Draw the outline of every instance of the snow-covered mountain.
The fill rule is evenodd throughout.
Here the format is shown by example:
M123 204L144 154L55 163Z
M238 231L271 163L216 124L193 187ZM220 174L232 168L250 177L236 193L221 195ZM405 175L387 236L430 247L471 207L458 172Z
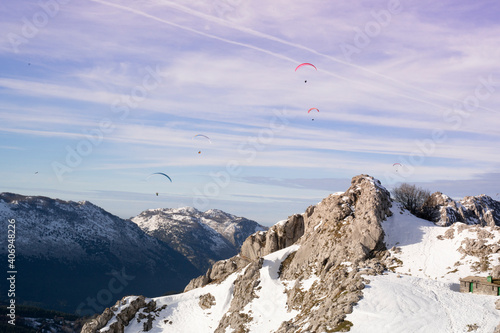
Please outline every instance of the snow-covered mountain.
M170 291L182 290L189 279L194 277L200 273L187 259L164 243L145 233L135 224L128 220L121 219L86 201L80 202L65 201L35 196L31 197L8 193L0 193L0 229L7 230L8 220L15 220L16 278L16 302L85 315L100 312L118 297L135 293L151 296L160 295ZM7 237L1 237L0 242L0 252L7 258Z
M201 212L191 207L184 207L175 209L151 209L143 212L131 219L135 223L148 234L163 241L186 257L196 267L202 272L206 271L213 263L219 260L229 258L237 254L244 240L250 235L258 231L264 231L268 229L251 220L226 213L220 210L212 209L205 212Z
M182 294L152 298L137 296L122 298L116 305L85 325L81 332L260 332L334 332L345 331L369 333L374 332L500 332L500 302L498 296L484 296L458 292L458 279L471 274L485 276L498 269L500 254L500 227L494 226L468 225L460 222L446 228L415 217L391 201L389 192L376 180L365 175L352 178L352 185L346 192L332 194L302 214L296 214L264 231L257 232L246 239L239 254L229 259L217 262L204 275L193 280Z
M471 225L475 224L491 226L500 226L500 202L486 195L474 196L468 196L458 201L452 199L448 196L440 192L434 192L423 205L423 214L425 218L442 226L448 226L456 222L460 222Z

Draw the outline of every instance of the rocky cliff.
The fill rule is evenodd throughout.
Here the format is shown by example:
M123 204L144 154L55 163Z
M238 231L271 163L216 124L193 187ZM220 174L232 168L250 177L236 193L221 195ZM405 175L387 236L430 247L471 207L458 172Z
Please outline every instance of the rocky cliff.
M424 204L422 208L423 217L441 226L448 226L457 222L461 222L469 225L476 224L483 226L500 226L500 202L494 200L490 197L485 195L475 196L468 196L461 200L457 201L440 192L434 192Z

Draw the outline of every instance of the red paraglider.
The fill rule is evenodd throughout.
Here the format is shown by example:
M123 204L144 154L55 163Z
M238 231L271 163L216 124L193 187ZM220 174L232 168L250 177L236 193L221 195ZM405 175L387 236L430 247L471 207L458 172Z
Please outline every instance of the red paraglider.
M311 112L309 111L316 110L319 112L319 109L315 108L310 108L308 111L309 114Z
M313 64L309 63L303 63L299 65L295 68L295 72L296 71L300 68L304 66L311 66L315 69L317 70L317 69Z

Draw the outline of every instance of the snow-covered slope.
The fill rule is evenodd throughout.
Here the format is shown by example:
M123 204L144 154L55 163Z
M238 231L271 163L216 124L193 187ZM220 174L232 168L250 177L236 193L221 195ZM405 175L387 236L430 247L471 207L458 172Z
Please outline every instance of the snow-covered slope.
M460 293L453 289L451 284L434 280L390 273L386 275L381 275L370 277L370 282L363 292L363 298L354 308L353 313L348 315L346 319L354 324L349 331L355 333L379 333L383 332L402 333L426 333L430 332L451 333L473 332L478 333L493 333L500 320L500 312L494 308L495 296L485 296Z
M352 332L368 333L389 332L430 332L455 333L469 331L491 333L500 322L500 312L495 309L495 302L499 297L459 293L459 278L471 275L487 276L493 266L500 264L500 227L491 227L469 226L462 223L456 223L449 227L442 227L416 217L394 204L392 216L382 223L386 235L385 242L393 257L398 259L393 267L394 273L369 277L370 282L363 292L363 298L354 308L354 312L345 318L353 323ZM482 251L471 251L471 244ZM481 271L481 267L485 267L485 271Z
M214 332L225 314L229 311L234 292L234 281L245 274L244 270L232 274L219 284L211 284L204 287L195 289L182 294L157 298L153 299L158 308L166 306L162 311L156 312L156 316L153 326L148 332L154 333L165 332L179 333L198 332ZM248 326L249 332L271 332L277 329L281 323L293 317L295 312L286 312L286 302L285 285L278 278L278 270L282 261L291 253L297 251L298 247L294 245L264 257L264 262L260 272L261 280L257 298L247 305L247 314L255 318ZM133 320L124 332L142 332L145 320ZM200 306L200 298L204 295L211 295L213 305L204 309ZM136 317L147 318L148 312L141 310Z
M131 219L135 223L148 234L161 240L188 258L201 272L205 272L212 264L218 260L229 258L237 253L244 239L255 232L267 229L256 222L229 214L222 211L213 209L205 212L201 212L191 207L172 209L151 209L143 212Z

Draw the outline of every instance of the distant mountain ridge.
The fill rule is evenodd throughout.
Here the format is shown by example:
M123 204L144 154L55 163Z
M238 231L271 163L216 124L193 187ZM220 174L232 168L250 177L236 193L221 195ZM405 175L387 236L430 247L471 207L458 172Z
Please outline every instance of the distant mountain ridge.
M245 218L232 215L217 209L213 209L203 212L191 207L182 208L162 209L151 209L143 212L130 220L135 223L148 234L163 241L186 257L196 267L202 272L206 271L213 263L219 260L229 258L237 254L244 240L253 233L268 229L254 221Z
M131 220L122 219L87 201L74 202L40 196L27 196L11 193L0 193L0 227L7 231L8 219L14 219L16 226L16 267L19 272L17 280L20 289L16 296L19 303L84 315L100 312L116 298L129 294L161 295L169 292L182 290L191 279L203 273L215 261L231 257L237 253L244 239L253 232L267 229L253 221L214 209L203 213L191 207L175 209L154 209L143 212ZM7 238L0 238L0 253L7 253ZM0 301L4 301L5 295L1 295Z
M76 202L66 201L39 196L26 196L10 193L0 193L0 229L7 230L8 219L14 219L16 228L16 268L18 272L16 281L18 288L15 299L20 303L84 315L101 311L110 304L113 298L135 293L139 294L156 295L183 289L188 280L196 276L200 273L187 259L164 243L142 231L136 224L113 215L87 201ZM7 253L7 237L1 237L0 242L0 253Z

